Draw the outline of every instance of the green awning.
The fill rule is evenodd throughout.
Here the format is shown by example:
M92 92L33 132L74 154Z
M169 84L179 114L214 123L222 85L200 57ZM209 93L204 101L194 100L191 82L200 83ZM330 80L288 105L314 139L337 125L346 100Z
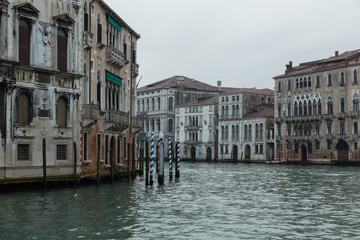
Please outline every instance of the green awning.
M110 15L106 14L107 16L108 21L120 31L122 31L122 27L121 26L115 19L113 19Z
M107 71L106 72L106 79L112 82L121 86L122 86L122 79L119 77Z

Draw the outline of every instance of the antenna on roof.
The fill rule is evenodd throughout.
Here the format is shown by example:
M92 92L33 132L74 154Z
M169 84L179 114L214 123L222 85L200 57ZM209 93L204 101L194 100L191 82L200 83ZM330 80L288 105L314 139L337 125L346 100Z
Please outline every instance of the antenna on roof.
M137 84L136 83L136 88L137 88L143 76L144 75L142 75L139 80Z

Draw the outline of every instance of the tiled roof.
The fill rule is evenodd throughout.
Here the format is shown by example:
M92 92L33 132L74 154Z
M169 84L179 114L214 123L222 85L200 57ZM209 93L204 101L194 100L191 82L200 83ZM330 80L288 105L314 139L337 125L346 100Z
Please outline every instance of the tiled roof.
M243 118L263 117L274 117L274 105L272 104L261 104L251 109L251 111L243 116Z
M293 67L288 71L285 72L285 74L279 75L274 77L274 79L280 78L283 77L303 74L308 73L310 73L314 71L319 71L323 70L324 72L327 68L338 67L343 67L349 65L355 64L359 64L360 50L360 48L356 50L348 51L341 54L330 57L326 59L317 60L315 61L302 63L297 66Z
M218 87L217 86L213 86L197 80L182 76L174 76L169 78L168 78L142 87L137 90L139 91L144 90L148 88L163 87L178 87L178 82L179 78L182 79L183 85L184 85L184 89L193 89L205 91L205 90L214 92L218 91Z
M214 97L200 98L195 100L181 105L176 106L178 107L180 107L195 106L212 105L218 104L218 96L212 96Z

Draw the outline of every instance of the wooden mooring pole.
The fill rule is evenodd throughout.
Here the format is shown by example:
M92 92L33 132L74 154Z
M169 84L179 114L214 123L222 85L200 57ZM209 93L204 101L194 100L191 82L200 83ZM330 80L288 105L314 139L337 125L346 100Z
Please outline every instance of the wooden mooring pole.
M101 136L99 133L97 136L97 170L96 174L97 186L101 185L100 184L100 158L101 142Z
M149 144L148 146L149 142L147 141L145 141L145 152L146 156L145 177L145 185L148 186L149 184Z
M76 188L77 184L77 149L76 142L74 142L74 185Z
M46 160L46 141L44 137L42 144L43 160L43 185L45 190L47 187L47 174L46 163L47 165Z

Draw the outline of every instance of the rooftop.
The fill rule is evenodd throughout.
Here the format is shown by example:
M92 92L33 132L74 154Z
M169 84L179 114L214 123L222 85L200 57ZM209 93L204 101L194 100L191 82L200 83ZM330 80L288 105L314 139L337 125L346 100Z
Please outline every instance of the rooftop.
M212 96L214 97L199 98L193 101L183 104L182 104L176 107L181 107L196 106L213 105L218 104L218 96Z
M250 112L244 115L243 118L263 117L274 117L274 105L272 104L261 104L251 109Z

